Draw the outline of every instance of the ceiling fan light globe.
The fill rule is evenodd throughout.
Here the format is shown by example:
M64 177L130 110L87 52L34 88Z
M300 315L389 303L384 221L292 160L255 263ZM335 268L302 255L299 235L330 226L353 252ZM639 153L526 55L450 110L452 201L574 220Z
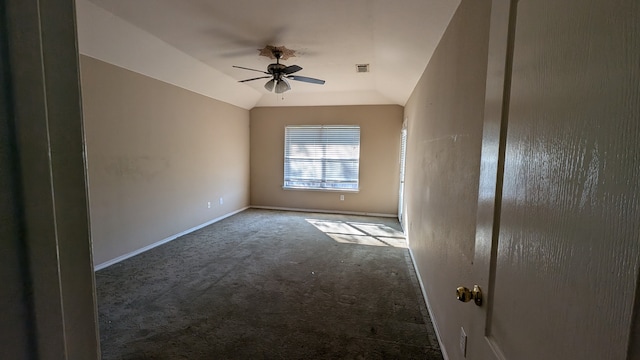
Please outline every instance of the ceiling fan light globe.
M275 92L278 94L280 94L290 90L291 88L289 84L286 80L282 79L275 84Z
M269 81L264 85L265 89L269 91L269 92L273 91L275 84L275 80L273 79Z

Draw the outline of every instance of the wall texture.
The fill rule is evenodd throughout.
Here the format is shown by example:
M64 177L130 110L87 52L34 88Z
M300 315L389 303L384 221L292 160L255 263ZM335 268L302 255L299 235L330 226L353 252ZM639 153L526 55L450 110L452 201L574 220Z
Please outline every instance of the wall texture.
M100 264L129 253L249 205L249 111L176 87L86 56L81 56L81 69L84 115L88 161L91 224L95 265Z
M375 105L369 106L284 107L273 107L255 108L251 110L251 205L258 206L335 211L342 211L397 215L399 172L399 155L403 108L396 105ZM361 129L360 172L360 188L359 193L291 190L283 190L284 152L284 131L286 125L359 125ZM339 200L341 193L345 198L344 202Z
M452 352L458 348L458 335L465 316L453 294L457 286L464 285L469 281L474 252L479 170L480 164L488 41L489 1L474 1L461 3L423 75L405 107L408 131L405 188L405 222L411 248L426 291L434 319L446 351Z

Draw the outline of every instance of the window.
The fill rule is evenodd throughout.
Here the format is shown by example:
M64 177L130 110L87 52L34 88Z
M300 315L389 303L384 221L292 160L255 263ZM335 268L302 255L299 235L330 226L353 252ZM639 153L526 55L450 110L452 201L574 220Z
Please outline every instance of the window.
M337 190L358 191L360 141L360 126L286 126L285 134L284 188L295 189Z

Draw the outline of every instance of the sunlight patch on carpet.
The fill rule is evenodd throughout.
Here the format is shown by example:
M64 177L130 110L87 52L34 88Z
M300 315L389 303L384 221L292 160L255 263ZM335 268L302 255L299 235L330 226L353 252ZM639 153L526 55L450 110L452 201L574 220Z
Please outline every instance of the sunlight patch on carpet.
M345 244L353 244L373 246L381 246L401 248L407 248L405 237L402 232L383 224L343 221L312 219L305 220L337 242Z

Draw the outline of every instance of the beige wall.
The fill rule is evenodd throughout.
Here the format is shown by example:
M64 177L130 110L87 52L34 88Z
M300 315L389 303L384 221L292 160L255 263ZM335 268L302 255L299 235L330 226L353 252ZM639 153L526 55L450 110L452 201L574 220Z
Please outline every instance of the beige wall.
M95 264L100 264L159 241L249 205L249 111L194 93L86 56L81 56L81 69L89 179L90 211ZM223 204L218 203L222 196Z
M460 305L453 296L455 289L469 279L473 260L483 119L485 80L487 60L489 1L462 1L423 75L405 107L405 115L408 119L407 160L405 198L405 218L410 244L434 317L435 324L444 343L445 351L452 353L458 349L460 327L465 321Z
M403 108L396 105L377 105L373 106L277 107L255 108L251 110L251 205L258 206L385 214L397 214L400 137L403 115ZM324 191L283 190L284 152L284 130L286 125L357 125L361 126L360 177L360 188L359 193ZM345 200L340 202L340 195L344 195Z

